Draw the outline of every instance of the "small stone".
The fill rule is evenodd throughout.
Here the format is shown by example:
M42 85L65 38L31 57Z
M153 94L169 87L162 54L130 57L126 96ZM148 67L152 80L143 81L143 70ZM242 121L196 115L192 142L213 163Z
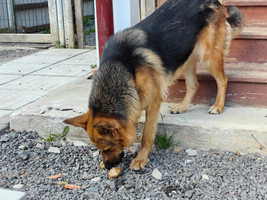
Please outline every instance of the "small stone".
M53 153L60 153L60 149L56 147L49 147L48 152Z
M1 136L0 138L0 142L7 142L9 140L7 136L3 135L5 136Z
M187 190L185 193L185 197L190 198L191 198L193 194L193 190Z
M93 157L98 157L99 155L99 151L95 151L93 154Z
M74 146L79 146L77 147L82 146L87 146L89 145L81 141L76 140L78 141L76 141L72 144L74 144Z
M120 167L115 167L111 169L110 169L108 173L108 175L109 179L113 179L119 177L120 176L122 172L122 168Z
M36 146L36 148L43 150L44 150L45 146L43 144L37 143Z
M177 147L176 148L175 147L173 151L174 153L178 153L182 150L178 147Z
M152 175L155 179L162 180L162 174L158 169L154 169L152 173Z
M46 113L46 109L42 109L40 112L40 114L45 114Z
M21 152L17 155L23 160L27 160L29 157L29 153L25 152Z
M29 149L33 147L35 145L31 142L29 142L25 144L25 147Z
M74 109L71 108L61 108L60 111L70 111Z
M139 148L139 144L136 143L134 144L128 148L128 152L132 154L133 154L137 153Z
M84 172L82 176L82 179L85 180L89 180L93 178L93 174L89 174L86 172Z
M20 189L24 187L24 185L22 184L17 184L13 186L13 189Z
M205 174L203 174L202 177L203 180L209 180L209 176Z
M186 154L187 152L188 156L193 157L197 155L197 151L192 149L188 149L187 151L186 149Z
M20 145L18 148L18 149L23 150L27 149L24 145Z
M124 185L122 186L118 189L118 192L122 192L124 190L125 186Z
M192 162L193 161L188 159L184 162L187 164Z
M93 182L98 182L102 179L99 177L96 177L90 180Z

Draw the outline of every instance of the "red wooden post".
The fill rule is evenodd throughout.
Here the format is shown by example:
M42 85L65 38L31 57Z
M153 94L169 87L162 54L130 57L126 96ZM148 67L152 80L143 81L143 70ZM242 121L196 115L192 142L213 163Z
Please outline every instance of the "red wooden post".
M96 0L96 8L97 22L97 26L98 38L97 36L98 41L99 59L101 59L101 57L103 49L104 46L109 37L114 34L113 17L113 11L112 0Z

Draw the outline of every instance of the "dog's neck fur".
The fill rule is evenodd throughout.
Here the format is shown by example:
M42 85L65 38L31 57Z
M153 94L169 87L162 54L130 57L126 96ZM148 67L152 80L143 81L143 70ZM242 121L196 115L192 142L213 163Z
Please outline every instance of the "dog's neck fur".
M140 114L135 112L140 111L140 102L138 94L136 90L132 74L120 63L112 61L114 62L107 63L101 66L94 78L93 86L91 94L89 100L89 106L93 111L93 118L99 114L108 116L116 119L125 123L136 121L136 116Z

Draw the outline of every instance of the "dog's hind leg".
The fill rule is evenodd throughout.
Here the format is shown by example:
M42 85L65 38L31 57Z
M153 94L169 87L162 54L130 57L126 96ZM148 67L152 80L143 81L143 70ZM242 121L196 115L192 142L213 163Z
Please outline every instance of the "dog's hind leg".
M223 64L224 66L223 52L218 51L213 53L213 55L209 65L207 67L212 76L215 78L217 85L217 93L216 100L213 106L210 108L209 113L212 114L220 114L223 112L224 108L225 99L228 80L225 74Z
M182 74L185 80L186 86L186 94L184 98L181 103L171 108L170 113L173 114L180 114L185 112L192 101L192 100L196 93L199 87L199 85L196 74L196 62L197 64L196 56L192 54L182 68Z
M158 100L153 100L154 102L146 108L146 118L144 130L141 143L141 148L138 153L134 160L132 162L130 166L131 169L136 170L140 170L140 169L145 167L148 161L148 157L152 146L154 142L154 138L156 130L158 117L159 115L161 100L161 98L156 99Z

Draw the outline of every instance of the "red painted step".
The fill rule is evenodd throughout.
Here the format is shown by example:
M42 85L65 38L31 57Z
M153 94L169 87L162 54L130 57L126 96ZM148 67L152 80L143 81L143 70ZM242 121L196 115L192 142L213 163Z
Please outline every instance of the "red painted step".
M233 40L230 49L229 53L226 59L226 62L238 62L259 63L267 63L267 27L245 27L241 35L235 40ZM267 22L267 17L266 20Z
M228 84L226 100L226 105L237 104L255 106L267 106L267 64L251 63L225 63L225 71L228 78L229 79ZM198 68L197 72L200 85L199 89L194 99L193 103L201 103L214 104L217 92L217 87L216 83L214 79L206 69ZM186 89L184 80L181 78L169 89L169 93L168 98L164 101L171 102L175 102L177 103L181 101L185 95Z

